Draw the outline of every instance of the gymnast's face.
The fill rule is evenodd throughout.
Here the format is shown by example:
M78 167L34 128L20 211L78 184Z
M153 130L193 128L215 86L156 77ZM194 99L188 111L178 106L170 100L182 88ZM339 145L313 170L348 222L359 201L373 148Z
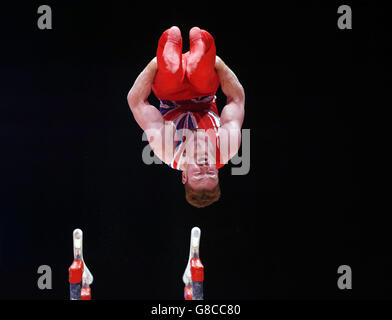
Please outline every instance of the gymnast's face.
M187 164L185 169L182 173L182 182L183 184L187 183L192 189L196 191L207 190L212 190L216 187L219 182L218 171L215 166L210 164L206 162L195 164Z

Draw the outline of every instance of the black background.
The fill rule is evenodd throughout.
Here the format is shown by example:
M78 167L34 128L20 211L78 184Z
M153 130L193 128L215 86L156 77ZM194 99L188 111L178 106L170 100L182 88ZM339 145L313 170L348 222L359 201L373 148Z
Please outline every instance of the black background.
M79 226L84 232L84 258L95 279L92 287L93 299L183 299L182 275L187 262L191 227L198 226L202 229L201 257L205 267L205 299L231 299L392 298L391 257L386 211L375 209L367 195L373 185L361 186L370 175L365 170L370 151L363 157L355 152L371 139L360 130L372 131L364 120L377 104L384 104L386 47L384 11L374 3L353 3L353 30L338 30L337 23L339 2L327 6L306 4L248 4L241 2L164 4L127 2L85 3L74 1L16 2L2 6L1 87L1 152L0 299L68 299L68 268L72 261L72 231ZM251 170L246 176L231 176L231 164L220 170L222 196L220 201L204 209L196 209L186 203L179 173L164 165L145 166L140 155L146 143L127 105L126 96L136 77L155 55L157 41L163 31L173 25L180 26L184 40L184 51L188 50L188 31L195 25L207 30L215 37L218 54L237 75L246 92L246 113L243 128L251 129ZM338 266L349 264L353 271L353 290L340 291L337 286ZM37 8L42 4L50 5L53 13L53 30L39 30ZM53 290L39 290L37 268L45 264L53 269ZM225 97L218 91L218 108L224 107ZM157 106L157 100L152 95L150 101Z

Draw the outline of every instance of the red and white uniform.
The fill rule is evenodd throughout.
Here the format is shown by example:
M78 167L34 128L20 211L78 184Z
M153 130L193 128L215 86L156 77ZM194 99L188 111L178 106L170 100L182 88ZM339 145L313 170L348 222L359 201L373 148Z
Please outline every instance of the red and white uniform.
M190 51L182 55L182 37L173 38L169 36L169 29L162 34L159 41L157 53L157 57L158 71L155 77L152 87L153 92L160 101L160 111L163 117L167 121L172 121L176 127L176 134L175 141L177 141L173 159L169 166L175 169L181 170L184 158L185 142L184 129L190 129L195 130L200 129L205 130L212 144L215 148L216 168L221 168L220 159L219 139L218 130L220 126L220 119L216 104L216 92L219 86L219 78L215 69L216 48L214 39L207 31L203 30L199 33L199 38L194 38L190 37ZM170 41L173 49L171 53L180 57L181 61L178 68L174 73L168 69L165 61L164 52L165 44ZM200 56L190 74L188 62L195 63L189 56L199 55ZM204 43L200 50L200 41Z

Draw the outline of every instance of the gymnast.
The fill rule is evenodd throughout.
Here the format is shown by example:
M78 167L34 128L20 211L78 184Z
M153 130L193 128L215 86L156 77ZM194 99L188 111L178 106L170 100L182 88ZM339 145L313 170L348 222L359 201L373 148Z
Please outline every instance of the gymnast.
M156 56L138 76L127 96L128 103L136 121L146 134L151 148L160 159L174 169L182 171L182 182L185 188L185 196L188 203L199 208L210 205L219 199L220 193L218 170L237 153L241 143L241 128L244 117L245 94L242 86L236 76L222 60L217 56L214 38L208 32L194 26L189 33L190 50L183 54L181 30L175 25L162 34L159 40ZM217 109L215 95L219 85L227 98L227 102L220 115ZM159 110L147 101L152 90L161 103Z

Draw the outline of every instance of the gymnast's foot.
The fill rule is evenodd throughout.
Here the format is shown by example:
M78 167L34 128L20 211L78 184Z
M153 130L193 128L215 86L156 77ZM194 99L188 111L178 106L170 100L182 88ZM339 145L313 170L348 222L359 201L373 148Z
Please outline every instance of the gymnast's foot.
M167 41L164 45L163 54L162 52L163 59L166 65L166 69L172 73L176 73L180 67L180 63L182 63L182 43L181 32L179 28L174 26L169 29L163 34L162 41Z
M205 51L205 44L203 40L203 36L202 31L199 27L194 27L190 30L189 34L190 44L190 54L188 59L187 68L187 72L190 76L197 67Z

